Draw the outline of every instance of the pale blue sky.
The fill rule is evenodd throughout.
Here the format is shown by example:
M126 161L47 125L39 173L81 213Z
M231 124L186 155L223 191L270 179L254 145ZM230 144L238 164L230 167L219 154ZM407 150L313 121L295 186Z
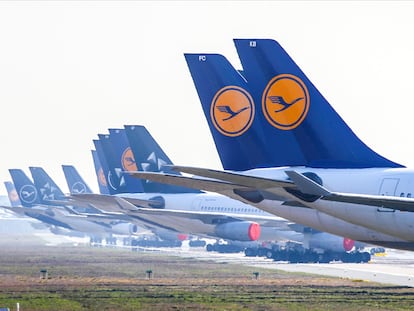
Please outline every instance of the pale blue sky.
M370 147L393 160L414 168L414 151L412 140L414 103L412 98L414 63L414 3L406 1L343 1L262 1L162 1L76 1L70 2L0 1L0 101L2 109L0 127L1 146L0 181L9 180L8 168L23 168L28 173L27 166L43 166L62 188L67 191L60 164L74 164L93 189L97 189L91 157L92 139L110 127L121 127L125 124L144 124L176 164L221 168L213 142L183 56L185 52L215 52L223 54L236 66L240 68L232 38L270 38L278 40L345 120ZM0 185L0 193L5 193L4 187Z

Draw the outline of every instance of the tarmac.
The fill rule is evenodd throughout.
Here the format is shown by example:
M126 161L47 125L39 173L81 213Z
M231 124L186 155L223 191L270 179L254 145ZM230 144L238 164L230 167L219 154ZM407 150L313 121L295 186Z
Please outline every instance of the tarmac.
M198 260L213 260L217 262L242 264L251 267L258 267L270 269L276 269L291 272L298 272L351 279L357 281L370 281L390 285L414 287L414 252L392 250L388 250L380 256L372 256L371 262L365 263L350 263L334 262L327 264L292 264L285 262L276 262L271 259L256 257L246 257L243 253L227 254L221 254L213 252L208 252L202 249L188 249L184 247L178 251L165 249L159 250L153 250L167 253L174 252L175 255L186 257L193 257Z

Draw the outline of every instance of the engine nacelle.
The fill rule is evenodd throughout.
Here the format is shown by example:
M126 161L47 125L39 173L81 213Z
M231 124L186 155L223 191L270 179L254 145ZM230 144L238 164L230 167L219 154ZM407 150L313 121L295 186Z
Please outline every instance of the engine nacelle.
M163 229L157 229L155 233L160 239L167 241L183 241L188 239L188 235L187 234L179 233L174 231Z
M343 238L343 247L346 252L347 250L347 252L352 250L353 249L355 245L355 241L351 239L347 238Z
M243 221L235 222L231 222L220 224L215 227L215 232L217 236L224 239L242 241L255 241L259 239L261 230L260 225L255 222Z
M312 234L309 240L309 247L313 249L318 248L326 251L341 252L346 252L350 251L354 248L355 244L354 240L333 235L321 232L322 233L316 233Z
M112 226L112 232L113 234L126 235L136 234L138 232L138 228L137 225L130 223L121 223Z
M165 201L164 197L160 196L155 196L148 199L152 202L148 204L151 208L160 209L165 209Z

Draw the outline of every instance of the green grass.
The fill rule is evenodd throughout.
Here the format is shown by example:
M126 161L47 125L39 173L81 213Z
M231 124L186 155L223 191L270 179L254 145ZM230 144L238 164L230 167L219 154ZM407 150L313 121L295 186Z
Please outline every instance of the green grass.
M94 288L55 290L51 289L34 293L15 293L6 298L0 297L0 305L14 306L16 302L20 303L21 310L175 310L283 310L412 310L413 302L413 295L411 290L404 291L400 288L387 288L367 287L362 289L330 287L290 287L280 286L273 289L261 286L240 288L240 286L213 286L207 285L203 287L179 286L149 286L130 286L123 288L112 286Z
M13 311L18 301L22 311L75 310L353 310L412 310L414 305L414 289L395 286L391 287L363 281L355 282L349 280L257 268L246 267L241 265L217 263L212 261L198 261L193 258L183 258L152 253L131 252L127 250L81 247L38 247L33 249L21 248L0 252L0 306L9 307ZM40 279L40 269L48 269L49 279ZM147 278L146 270L153 270L152 279ZM259 278L255 279L253 272L260 272Z

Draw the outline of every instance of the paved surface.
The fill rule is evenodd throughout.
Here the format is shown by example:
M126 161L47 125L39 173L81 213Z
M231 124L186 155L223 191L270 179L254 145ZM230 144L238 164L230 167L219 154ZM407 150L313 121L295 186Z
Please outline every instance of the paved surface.
M241 264L252 267L261 267L271 269L277 269L292 272L302 272L330 276L360 280L365 280L394 285L414 287L414 252L387 250L386 256L373 256L371 262L362 264L352 264L337 262L326 264L291 264L283 262L274 262L273 260L259 257L246 257L243 253L231 254L221 254L213 252L208 252L201 248L190 248L185 246L181 248L171 248L141 249L144 251L159 252L186 257L192 257L198 260L213 260L217 262ZM19 242L26 243L28 238L46 241L51 245L59 244L70 239L74 244L84 242L87 240L81 239L66 238L63 241L61 236L56 236L49 233L39 233L33 234L33 228L29 231L30 235L22 236L22 226L16 226L21 235L15 236L9 234L6 239L9 242L15 244Z
M169 249L155 250L185 257L193 257L199 260L213 260L217 262L235 263L253 267L261 267L271 269L277 269L292 272L302 272L330 276L360 280L364 280L393 285L414 287L414 252L388 250L385 256L373 256L369 263L356 264L352 264L337 262L326 264L291 264L283 262L274 262L273 260L257 257L245 257L243 253L233 254L220 254L212 252L211 253L200 249L189 249L184 248L180 249Z
M341 263L321 264L275 264L275 268L292 272L303 272L331 276L360 280L365 280L394 285L414 287L414 272L413 259L406 263L401 262L395 263L391 261L382 260L378 263L376 258L373 259L370 263L362 264L345 264ZM259 264L258 266L263 266Z

